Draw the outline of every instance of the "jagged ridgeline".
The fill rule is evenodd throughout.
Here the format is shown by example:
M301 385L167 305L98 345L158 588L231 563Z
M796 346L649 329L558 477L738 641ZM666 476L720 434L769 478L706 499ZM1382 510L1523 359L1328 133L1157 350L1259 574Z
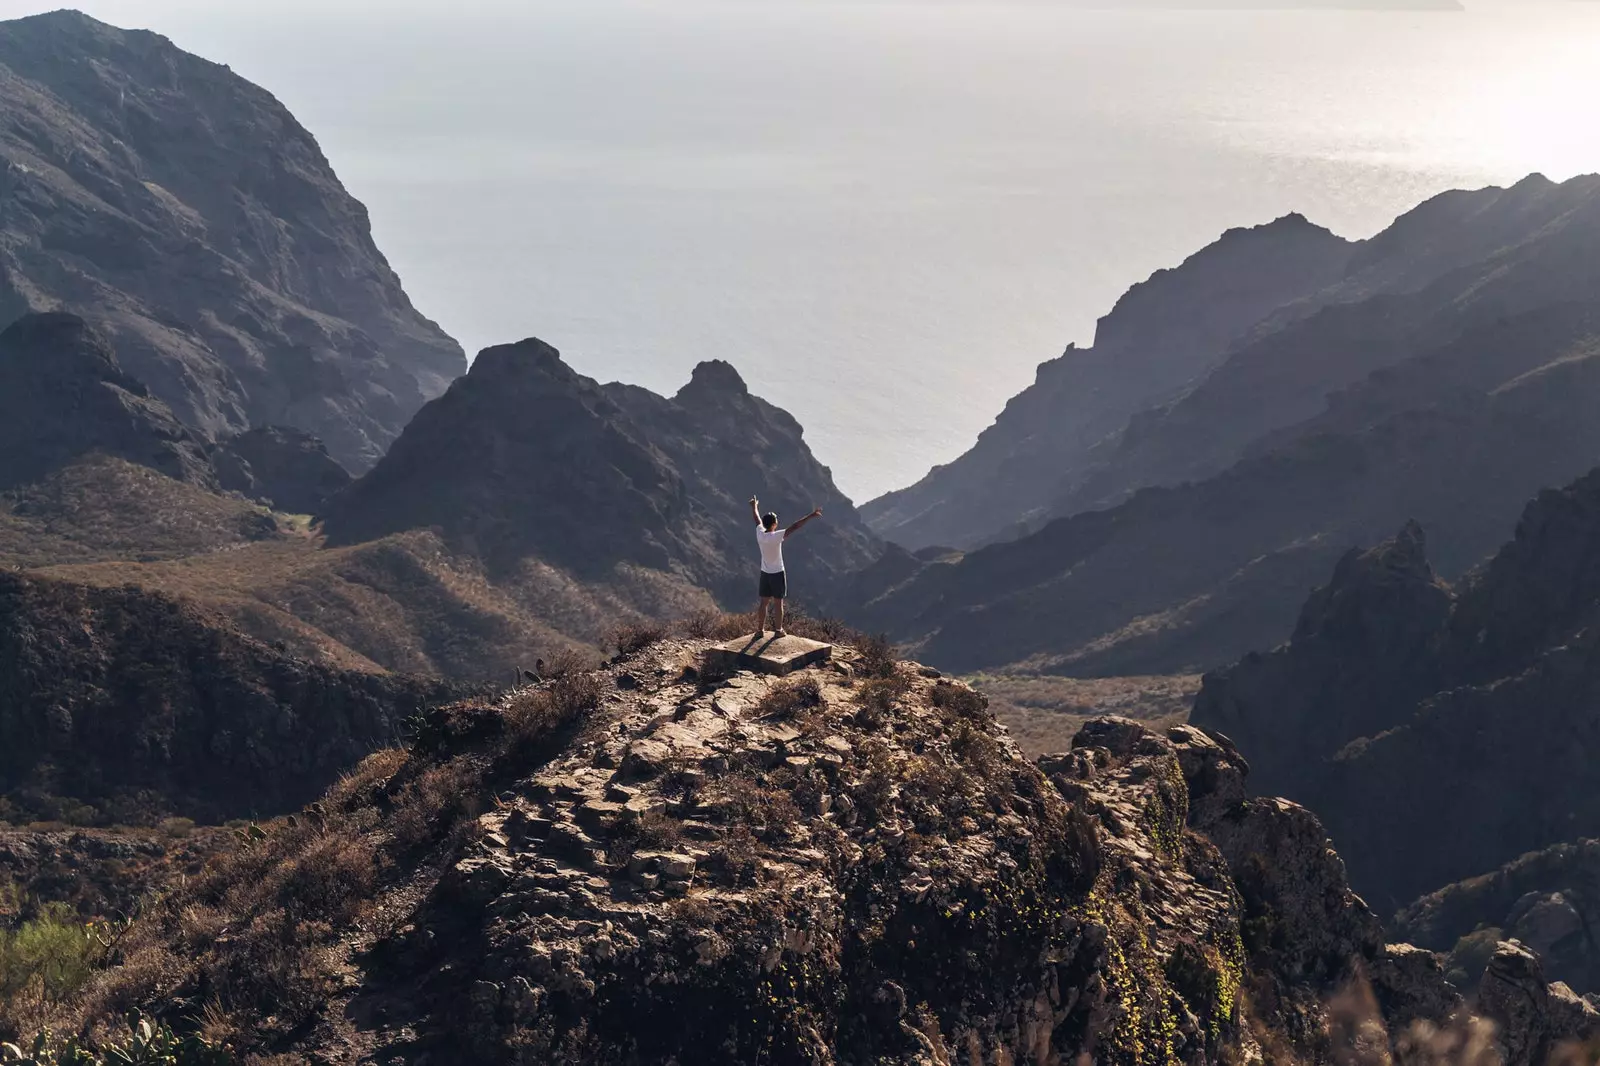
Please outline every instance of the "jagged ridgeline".
M889 551L850 594L858 624L888 630L930 660L956 670L990 670L1013 664L1073 676L1195 672L1225 665L1247 651L1274 647L1292 627L1298 605L1350 546L1374 543L1414 517L1426 528L1441 575L1455 581L1507 539L1527 498L1600 464L1600 372L1594 248L1600 247L1600 179L1588 176L1557 184L1536 176L1511 187L1445 194L1422 205L1370 240L1351 244L1293 217L1254 231L1235 231L1187 262L1134 288L1101 324L1095 347L1047 364L969 453L915 487L862 507L873 529L904 548L945 541L959 551Z
M570 672L494 700L452 704L422 718L408 748L372 755L305 812L257 826L235 852L140 915L83 990L30 1018L92 1032L129 1006L177 1018L207 1002L210 1031L252 1054L495 1063L1072 1063L1315 1061L1357 1028L1369 1044L1427 1019L1442 1025L1461 1004L1433 953L1384 941L1380 924L1352 892L1315 816L1287 801L1249 798L1238 752L1188 726L1157 734L1119 718L1092 722L1069 752L1031 764L1022 758L974 691L866 643L789 679L709 673L697 664L708 641L661 639L595 672ZM1490 987L1539 1000L1539 1011L1504 1014L1507 1048L1577 1032L1566 1001L1512 945L1503 949ZM1466 1041L1471 1025L1461 1021L1434 1039ZM1360 995L1329 1005L1360 974Z

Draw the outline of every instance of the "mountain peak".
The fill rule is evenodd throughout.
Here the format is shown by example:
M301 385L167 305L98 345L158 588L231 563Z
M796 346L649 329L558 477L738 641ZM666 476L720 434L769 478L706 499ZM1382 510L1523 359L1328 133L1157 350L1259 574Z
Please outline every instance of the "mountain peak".
M476 382L488 380L498 382L536 378L563 383L577 382L579 376L562 358L558 349L537 338L528 338L517 343L493 346L481 351L468 371L467 380Z
M744 396L749 394L748 387L740 374L729 362L718 359L700 362L693 370L690 381L679 391L675 398L680 401L702 395L715 396Z

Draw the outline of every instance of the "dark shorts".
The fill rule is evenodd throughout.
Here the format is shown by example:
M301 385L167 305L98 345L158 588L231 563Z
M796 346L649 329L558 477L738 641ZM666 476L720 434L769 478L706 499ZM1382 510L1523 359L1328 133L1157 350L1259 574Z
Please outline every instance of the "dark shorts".
M760 576L759 591L759 597L763 599L773 598L780 599L786 598L786 572L770 573L763 571Z

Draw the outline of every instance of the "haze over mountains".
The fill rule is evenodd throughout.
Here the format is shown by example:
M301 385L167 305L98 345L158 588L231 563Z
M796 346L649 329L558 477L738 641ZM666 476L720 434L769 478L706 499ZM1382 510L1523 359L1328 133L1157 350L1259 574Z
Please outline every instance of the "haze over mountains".
M890 560L882 577L862 582L866 618L924 646L930 657L967 670L1025 661L1067 673L1167 672L1220 665L1251 648L1271 647L1290 626L1297 603L1348 546L1378 541L1411 517L1424 522L1443 573L1458 577L1508 536L1524 501L1544 486L1572 479L1600 461L1592 418L1594 245L1600 223L1600 181L1582 177L1560 185L1535 176L1510 189L1450 194L1423 205L1353 251L1337 282L1302 293L1250 325L1167 403L1140 412L1087 451L1051 447L1063 435L1046 395L1096 387L1070 353L1004 415L990 436L1039 457L998 462L985 442L949 469L971 466L979 492L932 493L933 526L941 513L990 516L990 538L1014 537L959 557L941 556L912 566ZM996 484L1014 468L1032 488L1033 516L995 507ZM1199 256L1172 275L1152 280L1179 295L1209 257ZM863 511L893 541L897 531L876 502ZM937 474L913 493L959 481ZM1277 232L1296 238L1307 230L1292 222ZM1245 239L1231 234L1210 257ZM1129 360L1136 377L1149 360Z

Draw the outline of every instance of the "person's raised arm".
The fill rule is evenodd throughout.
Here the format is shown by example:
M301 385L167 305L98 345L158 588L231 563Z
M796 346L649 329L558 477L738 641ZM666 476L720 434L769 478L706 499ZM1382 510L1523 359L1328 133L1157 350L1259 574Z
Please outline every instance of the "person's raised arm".
M823 511L819 508L815 508L810 514L797 521L788 527L785 533L785 539L792 535L813 519L821 516Z
M752 496L750 500L751 511L755 522L759 527L762 523L759 511L759 502L757 497Z

